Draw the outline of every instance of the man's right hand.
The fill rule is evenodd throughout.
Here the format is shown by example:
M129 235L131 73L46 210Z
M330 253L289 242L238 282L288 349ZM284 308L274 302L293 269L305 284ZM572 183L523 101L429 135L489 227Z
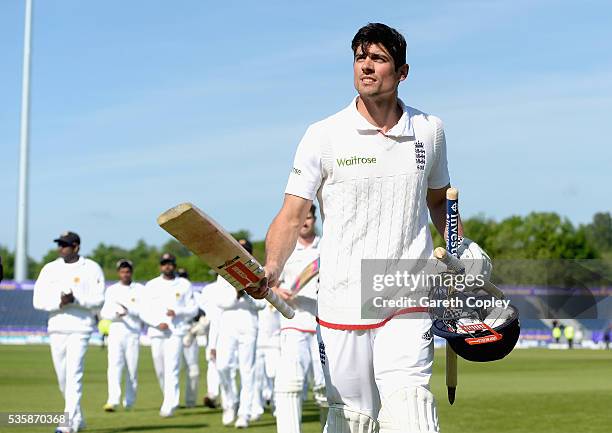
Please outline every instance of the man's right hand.
M291 301L293 298L292 292L288 290L280 287L275 287L273 290L279 297L285 301Z
M265 274L265 278L261 280L258 284L254 285L249 285L245 287L245 291L255 299L263 299L267 295L270 288L276 286L280 275L280 271L277 266L271 265L265 265L264 268Z
M168 324L164 323L160 323L157 327L157 329L162 330L160 331L164 331L168 329Z

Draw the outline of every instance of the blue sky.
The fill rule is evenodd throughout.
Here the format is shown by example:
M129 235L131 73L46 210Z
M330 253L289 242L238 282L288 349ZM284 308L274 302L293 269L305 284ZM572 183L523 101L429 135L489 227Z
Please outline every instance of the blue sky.
M85 253L100 242L130 247L140 238L159 245L168 237L154 222L158 213L181 201L193 201L231 230L245 228L261 239L280 205L295 148L308 124L341 110L353 96L350 39L362 24L379 20L399 29L407 38L410 75L400 88L400 96L408 104L441 117L445 123L452 183L460 189L462 213L466 217L481 213L497 219L533 211L556 211L577 223L588 222L594 212L611 210L607 189L612 179L612 154L607 129L612 111L612 5L605 1L441 1L335 2L233 1L224 2L141 0L123 1L35 0L32 76L29 251L36 259L53 246L51 240L66 228L81 233ZM0 244L14 248L15 241L24 1L0 1L0 192L3 202Z

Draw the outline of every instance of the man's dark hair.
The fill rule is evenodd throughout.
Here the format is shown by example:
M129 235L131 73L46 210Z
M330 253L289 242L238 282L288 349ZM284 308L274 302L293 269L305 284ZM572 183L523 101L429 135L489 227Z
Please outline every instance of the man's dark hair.
M249 240L242 238L238 240L238 241L248 253L252 254L253 252L253 248L252 244Z
M406 49L407 45L403 36L396 30L382 23L370 23L359 29L352 41L351 47L355 55L359 47L365 53L371 44L380 44L389 52L393 59L396 71L406 63Z

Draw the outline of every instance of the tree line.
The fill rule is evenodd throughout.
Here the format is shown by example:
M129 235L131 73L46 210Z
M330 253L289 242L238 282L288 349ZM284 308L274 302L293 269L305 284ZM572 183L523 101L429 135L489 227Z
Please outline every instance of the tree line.
M596 213L590 223L575 226L569 220L554 213L533 212L526 216L511 216L499 222L483 216L478 216L463 220L465 234L471 239L477 242L495 259L591 259L600 258L612 261L612 217L609 211ZM127 258L134 263L134 279L141 281L148 280L159 275L159 258L162 253L169 252L177 257L178 267L186 269L192 281L212 281L216 276L211 269L173 238L160 247L148 244L142 239L132 248L128 248L100 243L88 256L101 265L108 280L116 279L115 263L122 258ZM44 264L57 258L57 251L51 248L39 262L29 257L28 278L35 280ZM3 260L6 280L14 277L14 253L0 245L0 254ZM265 254L263 240L253 241L248 231L244 230L232 234L237 238L248 238L253 243L255 256L263 262ZM435 246L444 246L443 238L431 226Z

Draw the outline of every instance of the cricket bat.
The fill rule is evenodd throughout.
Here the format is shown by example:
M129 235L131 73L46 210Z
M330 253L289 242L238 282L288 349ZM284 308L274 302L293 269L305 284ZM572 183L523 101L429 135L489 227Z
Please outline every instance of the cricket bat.
M244 290L247 286L259 284L265 277L263 266L250 254L220 225L196 206L190 203L182 203L168 210L160 215L157 220L158 224L181 243L200 258L238 291ZM291 319L294 315L293 309L273 291L269 290L265 298L285 317Z
M458 190L454 188L449 188L446 192L447 205L446 224L446 248L450 256L457 257L459 244L459 223L458 200ZM447 342L446 347L446 381L448 400L451 405L454 403L455 399L457 384L457 355Z
M306 266L302 271L293 284L290 289L292 295L295 296L316 276L318 275L319 271L320 258L318 257Z

